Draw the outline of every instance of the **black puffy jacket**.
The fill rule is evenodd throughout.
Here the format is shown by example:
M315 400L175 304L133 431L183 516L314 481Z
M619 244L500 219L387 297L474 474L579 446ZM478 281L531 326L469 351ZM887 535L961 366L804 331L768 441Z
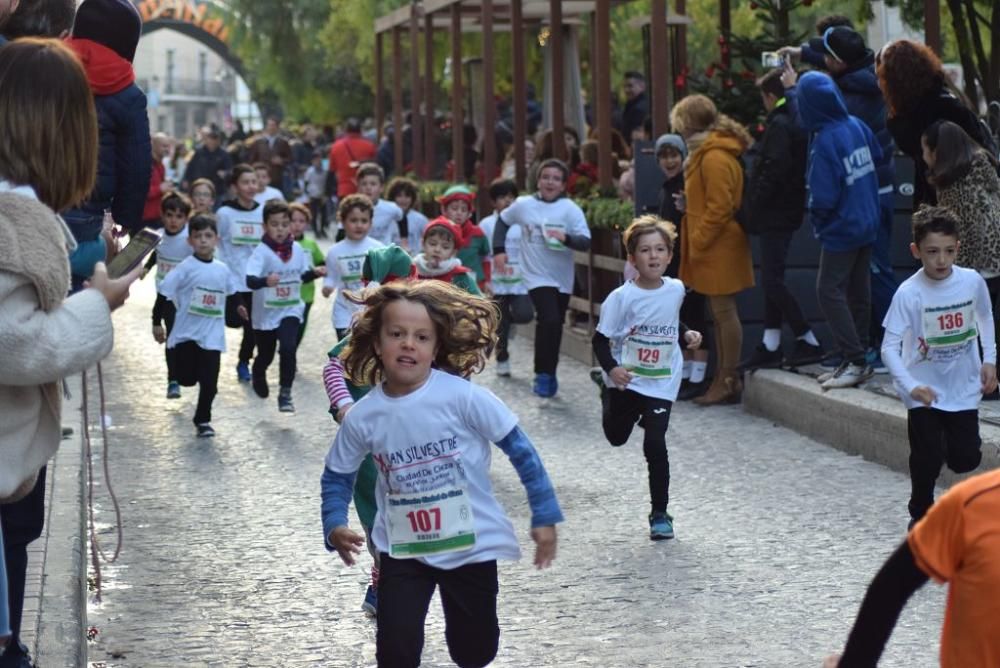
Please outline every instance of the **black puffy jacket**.
M806 169L808 145L808 134L800 124L791 106L787 103L774 108L766 118L764 134L755 146L756 158L747 191L750 229L763 233L771 232L786 233L795 232L804 220L806 200Z

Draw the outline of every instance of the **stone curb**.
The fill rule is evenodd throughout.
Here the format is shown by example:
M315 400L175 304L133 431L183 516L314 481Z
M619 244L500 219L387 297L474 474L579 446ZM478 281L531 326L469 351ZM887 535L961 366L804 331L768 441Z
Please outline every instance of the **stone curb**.
M909 450L907 431L906 409L899 400L859 389L849 389L824 392L812 377L778 370L759 370L745 375L744 381L743 408L749 413L764 417L806 436L850 454L855 454L907 475ZM978 472L1000 467L1000 428L980 422L983 458ZM944 467L938 484L949 486L969 476L956 474Z

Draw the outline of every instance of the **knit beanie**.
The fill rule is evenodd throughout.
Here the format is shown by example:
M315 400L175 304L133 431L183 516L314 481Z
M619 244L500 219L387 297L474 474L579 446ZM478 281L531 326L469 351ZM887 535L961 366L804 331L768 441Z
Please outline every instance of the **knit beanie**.
M375 248L368 251L363 264L362 275L364 281L368 286L379 285L395 280L408 278L414 276L414 269L411 258L407 252L399 246L393 244L385 247Z
M454 223L445 216L439 216L428 223L423 232L422 239L425 239L432 230L436 228L445 228L454 239L456 248L462 249L465 245L465 241L462 228Z
M135 6L126 0L84 0L77 10L72 36L79 39L87 39L107 47L129 62L133 62L142 28L142 19Z
M673 148L681 155L682 159L687 157L688 149L682 137L676 134L663 134L656 141L654 154L658 157L662 148L669 146Z
M467 202L471 206L475 199L475 193L465 185L453 185L446 190L437 200L442 208L452 201L458 200Z

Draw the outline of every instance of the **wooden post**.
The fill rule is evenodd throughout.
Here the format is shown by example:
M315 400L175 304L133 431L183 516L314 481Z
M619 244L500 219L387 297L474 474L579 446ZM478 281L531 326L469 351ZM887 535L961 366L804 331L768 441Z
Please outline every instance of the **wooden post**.
M403 142L402 84L402 66L401 29L396 27L392 29L393 87L393 125L394 133L393 137L394 173L401 175L404 169Z
M730 50L731 46L729 43L731 36L731 4L730 0L719 0L720 31L726 42L725 48ZM731 51L720 54L720 62L727 68L731 61Z
M484 119L482 155L483 175L484 184L489 184L496 176L496 146L495 137L496 111L494 83L493 0L483 0L482 4L483 62L483 85Z
M924 20L925 42L934 52L940 56L942 52L942 44L940 20L940 3L936 0L924 0Z
M465 181L464 158L464 131L462 73L461 18L461 6L457 2L451 5L451 65L452 87L451 94L452 136L452 145L454 172L453 181L460 183Z
M411 119L411 136L412 162L415 173L422 177L424 170L424 162L422 124L422 99L420 81L420 51L419 47L420 15L421 6L418 0L414 0L411 6L411 12L409 24L410 50L410 85L411 101L410 105Z
M511 0L513 80L514 130L515 171L515 182L520 190L524 190L527 170L525 163L526 153L525 146L527 135L527 113L525 48L522 0Z
M676 37L676 56L675 60L679 72L683 72L688 65L686 40L687 34L687 24L682 24L676 27L674 34ZM686 0L675 0L675 12L679 15L686 16ZM686 85L681 87L676 87L675 93L677 97L682 97L686 91ZM670 81L672 86L674 81ZM686 75L684 78L686 83Z
M668 69L667 16L666 0L651 0L651 27L650 32L651 66L650 79L646 88L651 92L653 131L654 138L666 133L669 125L668 86L672 85ZM625 139L630 142L630 137Z
M435 164L436 133L437 125L435 121L434 98L434 36L433 19L431 15L427 14L424 20L424 60L425 64L424 73L424 96L425 103L424 132L424 146L425 150L424 169L421 177L426 180L431 178Z
M594 54L592 60L596 68L594 103L598 141L598 168L599 184L601 189L612 187L613 174L612 170L611 119L610 97L611 93L610 48L610 0L597 0L595 8L595 44L597 49Z
M385 85L384 81L383 62L383 33L377 33L375 40L375 113L376 135L376 144L378 144L383 134L385 110L384 107L384 89Z
M565 161L569 158L565 141L564 118L565 109L563 84L564 68L563 38L562 29L562 4L560 0L550 0L550 42L552 71L551 75L552 91L552 141L554 157Z

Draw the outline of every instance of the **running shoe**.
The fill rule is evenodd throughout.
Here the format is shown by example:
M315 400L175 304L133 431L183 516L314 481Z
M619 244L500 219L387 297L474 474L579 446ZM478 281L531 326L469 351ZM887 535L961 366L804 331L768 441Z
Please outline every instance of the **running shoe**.
M281 388L277 399L279 411L286 413L295 413L295 408L292 399L290 388Z
M167 391L166 398L171 399L176 399L181 397L181 392L179 383L175 381L169 381Z
M793 368L818 363L823 360L824 352L821 346L815 346L802 339L798 339L795 344L792 354L784 359L784 365Z
M551 374L540 373L535 376L533 387L533 392L538 396L544 398L550 398L556 395L558 387L558 383L555 375Z
M197 438L211 438L216 436L216 432L209 423L202 424L196 425L197 433Z
M854 364L852 363L842 367L830 378L823 382L821 386L823 390L854 387L869 379L873 374L872 368L866 364Z
M782 354L780 350L771 351L761 342L755 349L751 356L740 363L738 369L742 371L749 371L757 369L780 368L782 361Z
M377 615L377 589L372 585L368 585L361 608L366 614L373 617Z
M263 372L262 374L254 374L252 377L252 386L255 393L261 398L267 398L269 395L269 388L266 376Z
M649 516L650 540L661 540L674 538L674 531L672 522L673 518L667 513L654 512Z
M238 378L238 382L252 382L252 375L248 363L244 362L239 362L236 367L236 371Z
M511 377L511 368L509 360L505 360L503 361L497 361L496 366L496 375L503 377Z

